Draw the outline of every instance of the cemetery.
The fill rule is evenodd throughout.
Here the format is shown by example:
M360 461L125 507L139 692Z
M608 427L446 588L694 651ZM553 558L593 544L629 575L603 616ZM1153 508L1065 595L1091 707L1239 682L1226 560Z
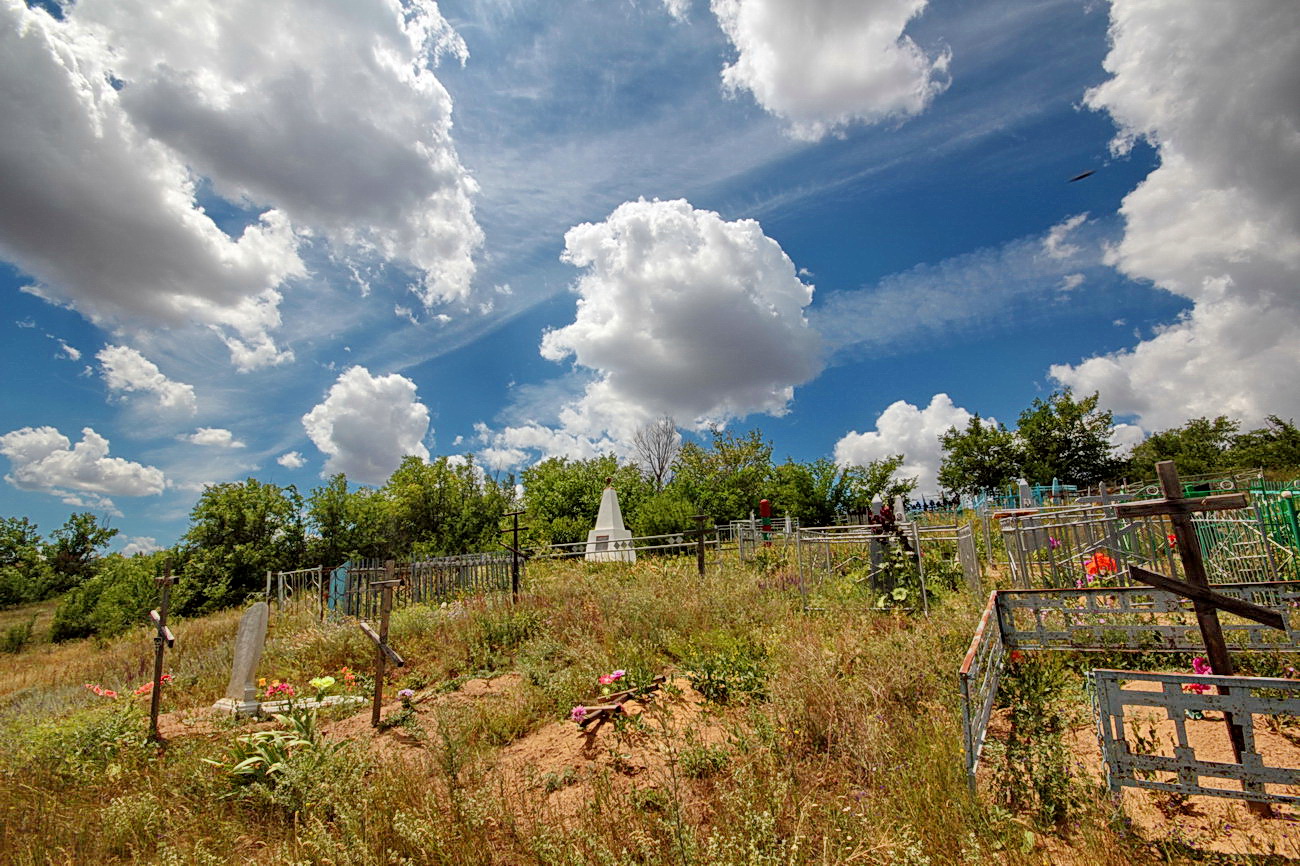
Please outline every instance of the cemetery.
M9 725L2 773L12 793L0 813L4 851L42 851L49 862L215 862L270 853L270 862L568 862L572 854L618 862L1058 862L1071 850L1099 863L1164 862L1242 855L1262 863L1300 858L1300 590L1285 529L1289 500L1245 487L1189 494L1171 465L1161 465L1159 483L1089 501L1085 490L942 512L873 503L869 521L805 527L757 501L752 518L659 536L633 536L607 482L585 542L530 545L526 514L504 514L498 550L272 571L246 605L207 616L177 619L172 611L176 574L158 575L148 627L109 641L47 645L12 656L0 679Z

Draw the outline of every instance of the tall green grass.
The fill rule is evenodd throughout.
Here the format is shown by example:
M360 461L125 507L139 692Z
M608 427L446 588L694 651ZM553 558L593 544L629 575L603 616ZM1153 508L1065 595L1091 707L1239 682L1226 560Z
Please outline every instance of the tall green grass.
M1093 864L1148 862L1151 855L1123 833L1107 800L1089 792L1066 824L1046 828L966 789L955 674L978 613L960 591L936 600L930 618L855 610L803 611L797 592L766 589L760 575L737 563L699 579L692 559L657 558L628 565L572 562L530 567L526 592L517 606L496 599L395 613L390 640L410 662L397 682L434 693L476 676L518 672L521 681L508 699L438 704L420 715L424 748L399 753L370 747L364 738L343 746L332 768L294 777L292 797L249 799L205 759L221 762L247 726L223 725L158 746L143 741L143 710L129 700L106 702L81 687L88 680L121 690L142 680L140 660L151 658L152 644L143 630L105 644L41 647L16 654L0 674L0 851L12 863L228 863L246 859L275 864L496 863L902 864L1059 862L1061 850ZM511 781L496 770L500 748L564 718L571 706L590 698L597 675L622 667L635 682L669 672L716 686L709 718L726 729L724 740L704 745L690 719L652 708L636 736L666 758L665 769L631 787L610 776L584 782L578 807L559 810L551 793L574 782L563 778ZM261 673L297 683L347 666L363 674L373 651L356 626L274 616ZM176 623L177 645L167 664L176 677L164 709L198 710L219 696L225 685L238 611Z

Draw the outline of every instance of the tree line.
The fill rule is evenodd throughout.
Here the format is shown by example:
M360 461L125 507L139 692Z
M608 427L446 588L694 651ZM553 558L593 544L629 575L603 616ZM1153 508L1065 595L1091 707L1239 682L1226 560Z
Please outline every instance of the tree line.
M1127 455L1118 455L1111 439L1114 424L1113 413L1098 408L1098 393L1079 399L1068 389L1035 400L1019 416L1014 430L973 415L964 429L951 428L940 437L943 456L937 480L944 489L962 493L1003 490L1022 477L1032 484L1050 484L1053 480L1084 487L1126 479L1144 480L1155 477L1155 463L1173 459L1184 476L1258 468L1281 474L1300 469L1300 432L1293 423L1271 415L1263 427L1241 433L1241 423L1225 417L1191 419L1180 426L1149 435Z
M774 461L772 444L756 429L741 434L715 428L700 442L682 441L671 418L662 418L637 431L630 461L609 454L588 459L548 458L523 470L519 479L488 473L469 455L425 461L410 455L380 487L355 486L341 473L306 493L253 479L207 486L191 509L188 531L170 549L131 557L102 553L117 532L89 513L75 513L46 540L27 518L0 519L0 608L62 595L52 628L55 639L118 633L141 621L156 598L155 576L169 569L181 577L173 593L174 611L195 616L240 602L263 588L266 572L316 566L334 567L348 559L430 557L500 549L502 515L521 508L528 545L579 543L587 539L607 481L617 491L626 524L638 537L671 534L692 530L697 513L721 523L750 516L762 498L806 526L832 524L838 515L863 511L870 503L911 493L917 480L896 478L905 455L846 467L827 459ZM1097 394L1079 399L1068 390L1032 401L1012 430L974 416L964 429L951 428L941 436L940 485L953 493L1005 488L1021 476L1034 483L1060 482L1085 486L1102 481L1153 477L1155 461L1173 458L1187 475L1247 466L1294 472L1300 465L1300 433L1292 422L1270 417L1264 427L1247 431L1225 417L1195 419L1151 436L1122 458L1111 444L1112 414L1098 408Z

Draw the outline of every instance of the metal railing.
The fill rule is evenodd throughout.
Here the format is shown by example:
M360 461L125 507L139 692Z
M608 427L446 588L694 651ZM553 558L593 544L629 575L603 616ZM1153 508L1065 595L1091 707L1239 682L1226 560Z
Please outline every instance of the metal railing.
M1144 788L1186 795L1203 795L1288 804L1300 804L1300 768L1275 765L1256 747L1255 716L1300 715L1300 681L1280 678L1146 673L1102 669L1090 673L1095 686L1097 722L1109 787L1117 793L1124 787ZM1192 725L1212 727L1226 746L1229 738L1222 720L1202 719L1206 713L1229 714L1241 731L1244 742L1240 762L1212 760L1197 754L1197 742L1188 736ZM1128 708L1147 708L1154 711L1159 720L1173 720L1175 740L1171 755L1148 753L1149 746L1128 737L1125 724L1134 717ZM1122 688L1125 681L1138 686L1132 689ZM1225 780L1238 787L1224 787Z
M976 776L1001 675L1005 648L995 612L997 591L991 593L959 672L963 722L963 740L967 778L972 794L976 789Z

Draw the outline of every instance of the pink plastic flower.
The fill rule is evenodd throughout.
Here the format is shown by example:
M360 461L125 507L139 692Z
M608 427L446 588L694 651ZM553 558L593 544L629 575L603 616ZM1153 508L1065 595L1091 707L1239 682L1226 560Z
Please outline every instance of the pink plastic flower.
M119 696L114 690L108 689L98 684L85 683L85 687L89 689L95 694L102 697L115 698Z
M572 708L570 714L570 719L577 723L581 723L585 718L588 712L586 707L582 705L577 705Z
M1056 550L1061 546L1061 542L1057 538L1050 536L1048 538L1048 542L1050 549Z
M287 698L291 698L295 695L295 691L291 684L276 682L266 689L266 697L271 698L282 695Z
M1194 674L1201 675L1208 675L1213 674L1213 670L1204 657L1197 656L1192 659L1192 668Z

